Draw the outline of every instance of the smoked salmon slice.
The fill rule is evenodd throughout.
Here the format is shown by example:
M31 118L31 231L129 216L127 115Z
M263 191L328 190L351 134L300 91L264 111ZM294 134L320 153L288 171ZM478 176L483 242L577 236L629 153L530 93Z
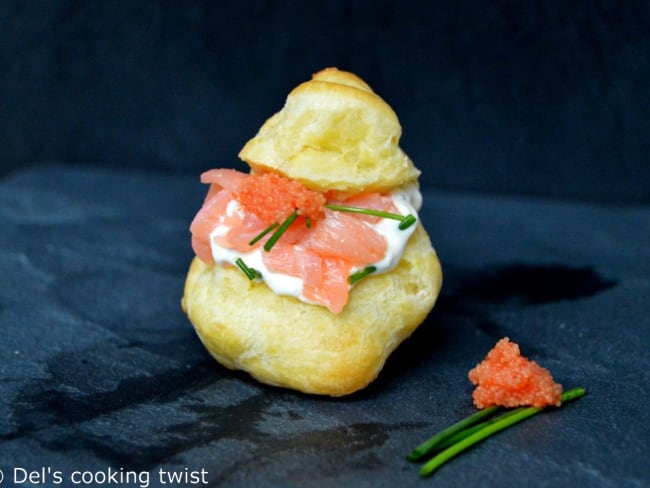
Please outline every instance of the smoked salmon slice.
M325 218L319 220L305 242L305 246L313 250L322 256L342 258L357 266L362 266L379 261L384 257L387 249L386 239L356 214L351 214L329 210L325 210Z
M243 213L237 218L228 219L223 223L230 228L225 238L228 245L223 247L229 247L242 252L247 252L263 244L266 240L260 240L254 247L250 245L250 241L252 240L264 230L265 226L261 219L254 214L250 213Z
M205 199L206 201L223 189L229 190L231 192L235 192L246 179L249 175L239 171L231 169L211 169L201 174L200 179L201 183L210 184L210 186Z
M303 280L306 286L318 287L322 286L323 276L323 258L312 251L296 246L289 244L282 244L278 243L269 251L262 254L263 260L268 269L272 271L285 274L299 278Z
M234 191L238 188L243 181L247 179L250 175L233 169L212 169L207 171L206 171L200 175L200 182L206 184L215 184L227 190Z
M303 293L306 298L311 301L326 306L333 314L339 314L343 309L347 303L349 296L349 288L348 279L352 266L346 261L342 259L330 258L324 258L322 268L323 278L320 284L316 286L306 283L303 288Z
M327 200L325 194L308 190L299 183L275 174L260 174L252 175L229 169L214 169L202 173L200 181L210 186L203 205L191 223L192 246L196 255L206 263L213 263L210 237L217 245L244 253L259 249L265 266L270 271L300 278L303 284L302 295L309 301L325 306L334 314L340 313L348 300L350 287L349 277L353 271L381 261L387 252L387 240L373 226L381 217L328 209L325 203L397 213L391 196L374 193L363 193L343 199ZM278 226L290 214L296 212L297 217L270 249L260 249L271 237L272 231L251 245L252 241L272 224Z
M206 263L213 263L213 259L210 248L209 236L223 218L226 212L227 205L232 199L232 193L228 191L220 191L206 200L201 208L194 218L190 226L190 231L192 235L192 244L195 254Z

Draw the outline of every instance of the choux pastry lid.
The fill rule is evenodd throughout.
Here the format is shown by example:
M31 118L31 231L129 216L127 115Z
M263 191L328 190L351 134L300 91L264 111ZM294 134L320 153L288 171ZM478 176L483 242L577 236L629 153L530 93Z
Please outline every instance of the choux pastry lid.
M266 121L255 136L245 144L238 156L255 170L270 170L299 181L313 190L351 192L373 191L382 192L416 181L420 173L399 145L402 130L398 118L390 106L356 75L336 68L326 68L291 91L283 108Z

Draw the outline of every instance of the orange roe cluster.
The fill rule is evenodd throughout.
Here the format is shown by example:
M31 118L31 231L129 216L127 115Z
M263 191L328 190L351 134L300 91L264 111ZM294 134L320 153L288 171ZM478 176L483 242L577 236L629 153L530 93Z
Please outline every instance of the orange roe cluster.
M235 197L244 209L255 214L266 223L270 224L285 221L296 209L299 215L315 220L322 216L326 198L323 194L308 189L299 182L274 173L252 174L243 181L236 193Z
M477 386L473 393L474 405L480 409L495 405L504 407L531 406L542 408L550 405L561 406L562 386L554 382L550 372L533 361L521 356L519 346L506 337L500 340L488 354L484 360L469 372L469 380Z

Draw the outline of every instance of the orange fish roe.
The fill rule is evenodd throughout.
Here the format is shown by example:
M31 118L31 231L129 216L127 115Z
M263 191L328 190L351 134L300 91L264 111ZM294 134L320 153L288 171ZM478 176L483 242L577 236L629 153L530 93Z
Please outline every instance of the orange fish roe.
M308 189L299 182L274 173L263 173L249 176L242 182L235 195L237 199L245 210L254 213L267 224L282 222L291 214L297 210L299 214L314 220L322 216L323 209L326 199L323 194Z
M525 406L531 406L542 408L550 405L561 406L562 386L554 382L550 372L533 361L521 356L519 346L506 337L500 340L488 354L484 360L469 372L469 380L477 386L473 393L473 400L476 407L480 409L493 405L506 407Z

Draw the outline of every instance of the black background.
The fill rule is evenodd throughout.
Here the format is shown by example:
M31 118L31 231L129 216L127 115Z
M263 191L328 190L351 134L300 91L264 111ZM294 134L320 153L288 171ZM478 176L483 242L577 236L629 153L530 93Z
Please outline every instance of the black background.
M650 129L650 1L590 1L395 2L366 0L315 2L267 1L27 1L7 0L0 5L0 175L28 165L57 162L167 170L190 175L211 167L238 166L237 152L268 117L283 105L287 92L325 66L336 66L360 74L395 110L403 125L402 146L423 171L422 183L434 189L563 197L612 202L650 202L650 162L645 145Z

